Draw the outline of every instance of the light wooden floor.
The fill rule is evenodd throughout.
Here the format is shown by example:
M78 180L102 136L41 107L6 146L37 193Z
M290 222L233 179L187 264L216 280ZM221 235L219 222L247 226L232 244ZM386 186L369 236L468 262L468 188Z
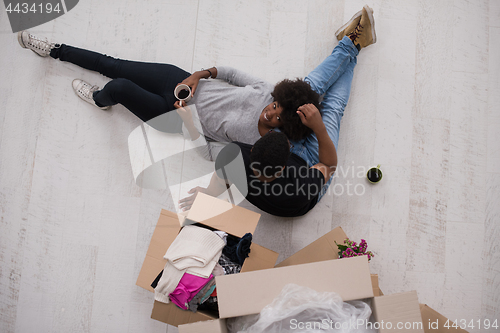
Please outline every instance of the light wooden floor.
M365 0L374 8L378 42L361 52L355 72L351 98L343 119L339 147L339 162L344 171L335 181L337 192L365 188L363 195L331 194L303 218L283 219L263 214L254 241L280 253L280 261L338 225L355 240L365 237L376 256L370 264L372 273L378 273L384 293L418 290L419 299L452 319L500 319L500 0ZM175 328L150 319L153 295L134 285L161 208L175 209L168 190L144 190L133 183L126 138L141 122L120 105L105 113L76 98L70 84L77 77L102 85L109 79L68 64L42 58L20 48L3 9L0 15L0 267L0 332L178 332ZM83 0L69 13L31 31L54 40L128 59L172 63L190 71L214 65L230 65L275 82L286 77L303 77L326 57L335 45L334 31L366 3L358 0L251 0L175 0ZM358 169L381 163L385 178L379 185L369 186L357 174Z

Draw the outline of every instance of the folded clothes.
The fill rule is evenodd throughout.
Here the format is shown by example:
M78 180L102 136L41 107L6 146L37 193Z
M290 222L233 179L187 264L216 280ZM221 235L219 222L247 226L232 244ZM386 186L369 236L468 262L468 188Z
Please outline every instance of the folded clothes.
M218 263L217 263L214 268L212 272L212 275L217 276L225 275L225 272L222 266Z
M211 296L203 303L198 306L198 311L205 311L213 313L214 315L218 317L219 315L218 305L218 301L216 296L214 297Z
M189 302L212 280L215 281L212 274L208 279L187 273L184 273L177 286L174 291L169 294L170 300L175 304L182 309L187 310L189 306Z
M185 270L179 271L181 270L176 269L168 260L164 267L163 273L162 274L155 289L155 300L165 303L169 303L169 294L177 287L185 272Z
M224 241L216 234L207 229L195 226L184 226L181 230L166 252L164 258L170 261L177 269L181 270L193 267L205 267L225 245Z
M241 239L230 235L228 235L227 240L226 246L223 247L222 253L228 257L232 261L241 265L243 265L245 259L249 256L251 243L252 243L252 234L247 232Z
M225 255L221 254L220 258L218 263L222 266L226 275L229 274L235 274L240 272L242 267L239 264L232 261Z
M194 275L207 278L213 270L220 256L222 249L226 243L216 234L210 230L195 226L184 226L168 249L164 257L176 268L181 271L187 269Z
M188 309L193 312L196 312L199 304L200 304L208 298L215 288L215 278L213 278L188 302Z
M225 243L227 240L227 236L228 234L226 232L222 231L212 231L224 240Z

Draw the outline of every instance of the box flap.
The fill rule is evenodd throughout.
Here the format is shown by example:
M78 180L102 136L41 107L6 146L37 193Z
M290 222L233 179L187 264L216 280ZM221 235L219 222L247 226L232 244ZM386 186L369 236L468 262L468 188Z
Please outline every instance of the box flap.
M278 295L286 284L292 283L311 288L319 292L330 291L338 293L344 301L373 297L373 292L367 257L346 258L339 260L333 260L254 271L216 277L220 318L225 318L258 313Z
M281 267L300 264L322 261L336 259L338 258L338 248L335 243L335 241L341 245L347 237L341 227L337 227L297 252L293 255L276 265L276 267Z
M372 305L375 321L380 324L384 323L379 330L380 333L399 331L397 332L413 332L424 333L422 319L416 291L407 292L383 296L374 297ZM397 325L404 325L400 327Z
M467 333L469 332L459 328L448 328L444 327L444 326L448 319L442 315L425 304L420 304L420 310L422 318L424 325L424 333L447 333L451 332L460 333Z
M250 249L250 253L248 258L246 258L241 270L241 272L246 272L265 269L273 268L278 258L279 254L273 251L263 247L255 243L252 243Z
M162 210L157 224L150 242L148 250L140 272L136 282L136 285L153 292L154 291L151 284L164 267L167 261L163 258L168 248L177 235L181 227L180 227L177 214L164 210Z
M247 233L254 233L261 215L254 212L238 206L234 206L228 202L219 199L199 192L187 216L187 219L196 222L202 223L213 228L224 231L238 237L242 237Z
M151 316L151 318L174 326L201 321L205 321L210 320L215 318L199 311L195 313L191 311L183 310L177 307L175 304L171 303L166 304L155 300Z
M225 319L217 319L215 320L203 321L190 324L181 325L178 327L179 333L201 333L199 332L208 333L228 333Z
M378 275L376 274L371 274L372 287L373 289L374 296L381 296L378 281Z

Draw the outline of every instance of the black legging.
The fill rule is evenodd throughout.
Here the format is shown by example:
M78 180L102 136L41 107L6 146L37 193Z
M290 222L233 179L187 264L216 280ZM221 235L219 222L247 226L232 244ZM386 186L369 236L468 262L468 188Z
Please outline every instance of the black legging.
M142 120L147 121L174 109L173 105L176 100L173 94L176 85L188 77L189 73L173 65L167 64L138 62L118 59L94 52L62 44L58 47L53 48L50 53L52 58L72 63L86 69L98 72L113 79L104 86L101 90L94 93L94 100L98 106L108 106L120 103Z

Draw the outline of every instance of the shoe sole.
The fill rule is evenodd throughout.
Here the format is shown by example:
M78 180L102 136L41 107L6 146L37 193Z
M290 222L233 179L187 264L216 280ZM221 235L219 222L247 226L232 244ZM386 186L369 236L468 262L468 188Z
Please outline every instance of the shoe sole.
M338 37L342 31L346 29L353 21L362 15L362 11L361 10L355 14L354 15L350 20L338 29L335 33L335 35L337 38L338 40Z
M21 46L22 47L26 49L28 47L23 43L22 36L23 31L19 31L17 35L18 41Z
M371 27L372 25L371 33L372 31L372 37L373 41L372 44L376 43L376 42L375 23L373 15L373 9L367 6L364 6L365 10L367 11L368 17L370 21Z

